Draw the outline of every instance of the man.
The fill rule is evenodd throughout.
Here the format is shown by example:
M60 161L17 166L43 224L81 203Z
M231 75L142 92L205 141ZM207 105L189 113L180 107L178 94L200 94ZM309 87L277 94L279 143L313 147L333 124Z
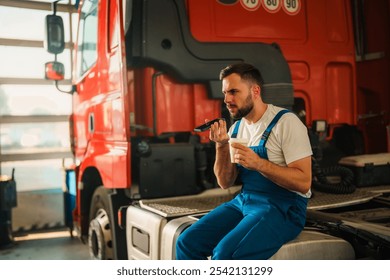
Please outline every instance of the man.
M240 175L242 183L242 190L234 199L218 207L200 219L180 235L176 247L176 259L205 259L209 256L213 259L267 259L277 252L282 245L296 237L302 230L305 224L307 201L310 196L311 176L311 156L312 152L306 128L296 115L281 108L263 102L261 96L263 84L263 79L258 69L246 63L241 63L226 67L220 74L225 103L232 117L239 120L227 132L225 120L213 124L210 130L210 139L216 143L216 158L214 170L219 186L224 189L231 187ZM249 138L248 147L238 144L231 144L236 150L233 164L230 159L229 138Z

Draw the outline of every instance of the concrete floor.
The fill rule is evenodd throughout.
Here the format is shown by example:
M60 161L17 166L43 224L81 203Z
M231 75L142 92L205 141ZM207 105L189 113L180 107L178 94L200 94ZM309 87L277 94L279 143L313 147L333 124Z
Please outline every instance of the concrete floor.
M90 259L88 249L88 245L84 244L77 238L71 236L68 229L59 229L57 230L52 230L44 232L36 232L14 237L14 243L1 247L0 248L0 260L86 260Z
M14 242L0 248L0 260L86 260L90 259L88 249L88 245L84 244L76 237L71 237L69 229L65 227L64 216L64 196L61 190L18 192L17 197L17 207L12 209L12 225Z

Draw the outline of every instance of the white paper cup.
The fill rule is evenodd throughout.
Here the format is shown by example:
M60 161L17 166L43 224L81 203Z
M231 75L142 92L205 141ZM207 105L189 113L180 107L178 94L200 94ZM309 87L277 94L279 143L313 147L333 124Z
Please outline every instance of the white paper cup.
M240 138L232 138L229 140L230 154L231 162L234 163L234 156L237 150L230 145L232 143L238 143L244 146L247 146L248 144L248 139Z

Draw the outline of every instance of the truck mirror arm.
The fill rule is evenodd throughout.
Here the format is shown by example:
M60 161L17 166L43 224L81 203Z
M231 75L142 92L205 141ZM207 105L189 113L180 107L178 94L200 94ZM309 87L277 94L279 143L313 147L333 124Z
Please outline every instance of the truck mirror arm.
M55 80L55 86L57 90L63 93L72 94L76 91L76 87L75 85L71 85L71 89L68 91L64 90L60 88L57 80Z

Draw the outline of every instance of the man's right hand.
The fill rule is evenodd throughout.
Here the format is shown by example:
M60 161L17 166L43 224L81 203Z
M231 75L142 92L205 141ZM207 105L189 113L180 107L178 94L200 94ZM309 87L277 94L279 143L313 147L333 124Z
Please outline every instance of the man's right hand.
M228 144L229 139L230 139L228 134L227 132L226 121L224 120L219 120L219 122L214 122L216 123L212 124L210 128L209 139L217 144L217 146L222 146ZM206 122L208 121L207 119Z

